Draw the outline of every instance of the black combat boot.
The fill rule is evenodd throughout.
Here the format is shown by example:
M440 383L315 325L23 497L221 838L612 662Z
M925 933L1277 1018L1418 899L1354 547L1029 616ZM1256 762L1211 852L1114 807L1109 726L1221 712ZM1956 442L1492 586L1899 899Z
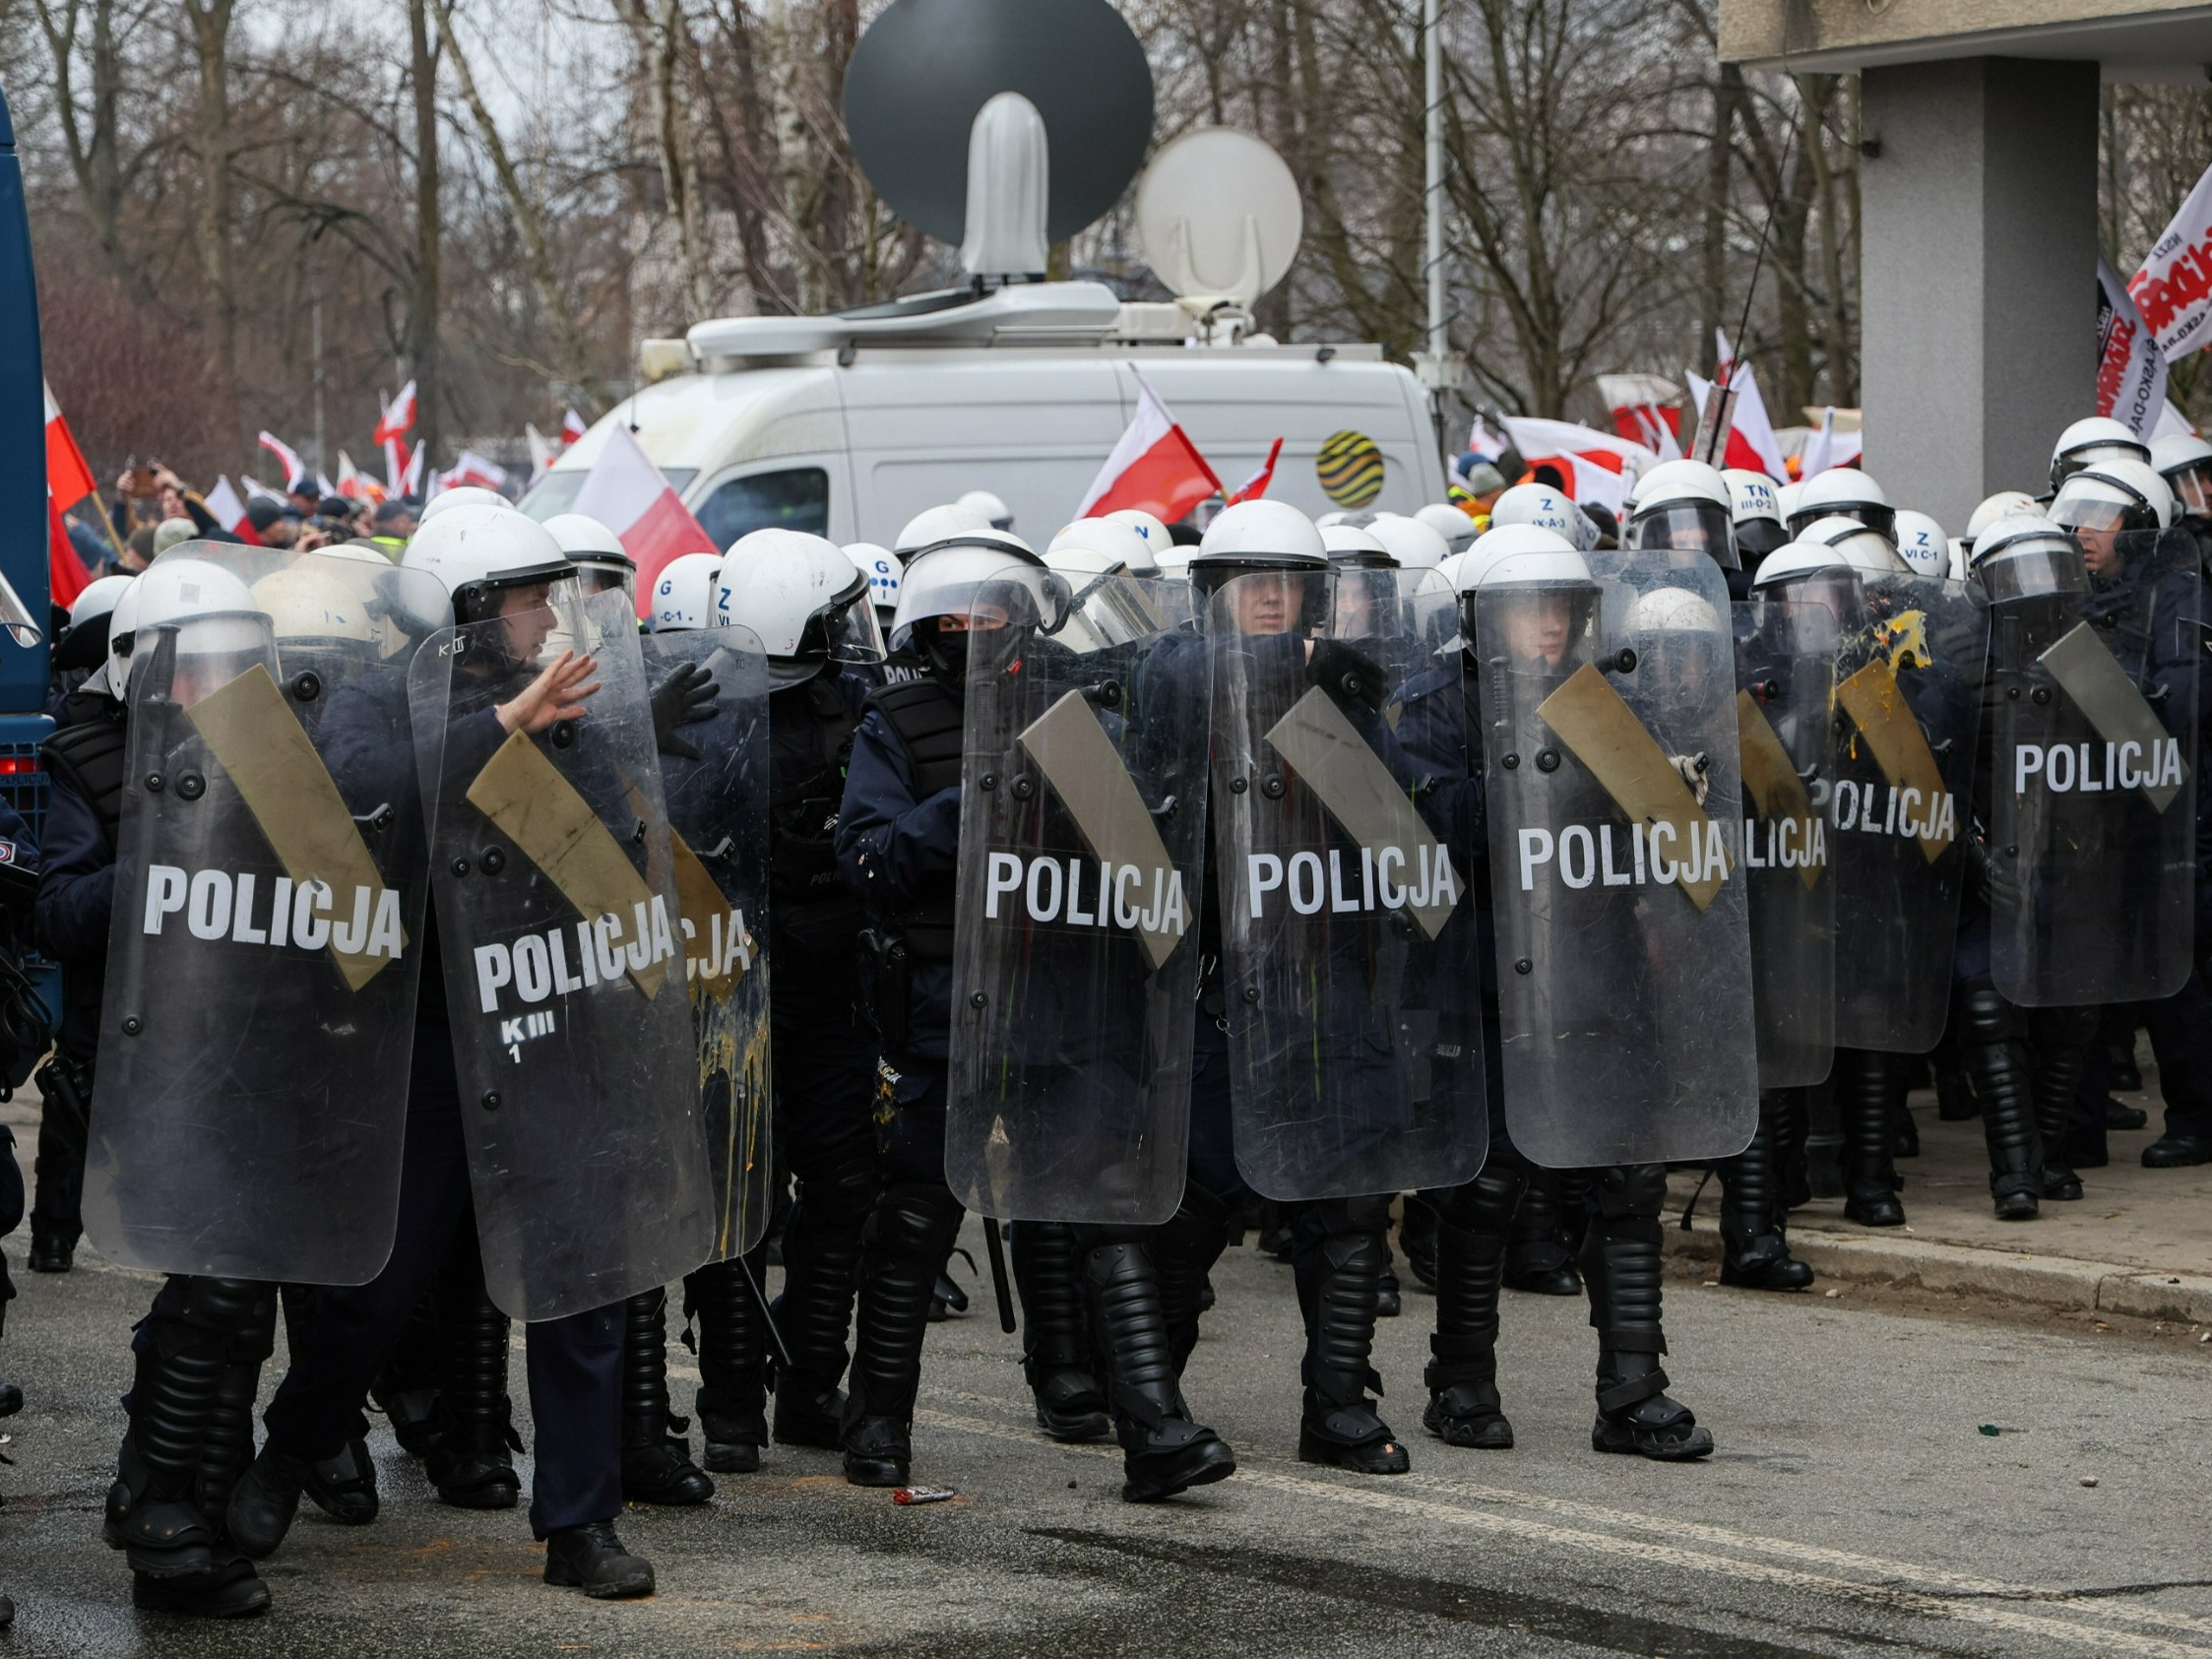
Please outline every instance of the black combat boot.
M2080 1177L2067 1162L2064 1149L2069 1125L2102 1010L2092 1007L2054 1007L2036 1010L2034 1017L2035 1054L2032 1093L2042 1163L2041 1197L2052 1200L2074 1201L2084 1196Z
M767 1436L765 1333L760 1299L749 1276L758 1271L766 1250L757 1247L752 1256L704 1266L685 1279L685 1312L696 1328L701 1383L694 1402L704 1440L703 1461L710 1474L757 1472Z
M1300 1229L1317 1225L1322 1236L1310 1254L1299 1250L1299 1287L1308 1326L1308 1345L1303 1367L1305 1387L1298 1453L1301 1460L1340 1466L1362 1474L1406 1473L1411 1459L1365 1392L1383 1393L1380 1377L1369 1365L1375 1325L1375 1286L1382 1264L1381 1236L1387 1224L1388 1197L1364 1197L1316 1202Z
M439 1362L440 1348L435 1291L425 1291L394 1348L386 1359L370 1388L371 1400L386 1416L403 1452L422 1458L436 1437Z
M1491 1159L1470 1184L1436 1195L1438 1247L1437 1327L1430 1340L1432 1358L1423 1375L1430 1396L1423 1413L1423 1427L1450 1445L1483 1449L1510 1449L1515 1439L1495 1383L1495 1353L1501 1290L1517 1210L1527 1202L1527 1170L1493 1151ZM1556 1242L1555 1216L1547 1225Z
M136 1367L129 1425L106 1504L105 1536L110 1546L124 1551L134 1573L135 1607L201 1617L242 1617L265 1611L271 1599L250 1562L221 1537L220 1512L211 1517L199 1503L212 1433L231 1368L274 1326L275 1297L272 1286L244 1281L171 1276L133 1338Z
M1064 1224L1024 1222L1014 1227L1010 1249L1012 1270L1022 1304L1025 1376L1032 1391L1038 1425L1055 1441L1077 1443L1102 1439L1113 1427L1097 1377L1082 1300L1081 1267L1074 1229Z
M465 1508L499 1509L515 1507L521 1486L510 1455L522 1445L512 1427L508 1389L510 1321L491 1302L484 1287L475 1242L463 1231L441 1270L438 1291L439 1372L437 1435L424 1456L424 1473L446 1504Z
M1502 1284L1517 1291L1553 1296L1578 1296L1583 1289L1562 1225L1558 1172L1530 1169L1507 1232Z
M1906 1214L1898 1196L1892 1133L1892 1093L1888 1055L1865 1050L1837 1049L1832 1072L1836 1110L1843 1138L1847 1219L1867 1227L1903 1226Z
M622 1368L622 1432L621 1478L625 1501L686 1507L711 1499L714 1485L688 1456L688 1441L679 1430L688 1424L671 1416L667 1379L664 1289L659 1287L626 1300Z
M1995 1216L2006 1221L2038 1219L2043 1184L2029 1064L2020 1013L1997 991L1990 975L1979 975L1962 982L1958 989L1954 1025L1973 1076L1982 1111L1991 1167L1991 1185Z
M1157 1500L1227 1477L1236 1469L1232 1451L1212 1430L1194 1422L1179 1389L1155 1267L1145 1244L1127 1239L1094 1244L1084 1255L1085 1290L1093 1317L1098 1351L1104 1356L1118 1441L1124 1452L1124 1499L1134 1502Z
M1666 1177L1662 1165L1612 1167L1596 1173L1594 1186L1597 1210L1584 1245L1582 1265L1591 1300L1590 1319L1601 1339L1596 1379L1598 1413L1592 1436L1595 1450L1634 1454L1668 1462L1702 1458L1715 1449L1711 1433L1697 1425L1692 1411L1665 1393L1670 1381L1659 1360L1667 1349L1662 1326L1662 1223Z
M1814 1276L1810 1267L1790 1257L1786 1238L1786 1218L1776 1195L1774 1180L1774 1124L1769 1096L1762 1092L1757 1129L1743 1153L1715 1165L1721 1186L1720 1227L1725 1250L1721 1281L1726 1285L1767 1290L1799 1290L1809 1286Z
M854 1346L843 1439L847 1480L857 1487L885 1487L905 1484L910 1468L912 1419L919 1383L920 1358L934 1281L964 1217L961 1203L940 1183L896 1183L884 1188L864 1228Z
M876 1146L871 1133L847 1139L796 1171L798 1191L787 1233L784 1287L775 1305L778 1328L791 1363L775 1377L774 1438L781 1443L839 1450L845 1398L840 1386L849 1360L847 1341L852 1321L862 1233L877 1192Z
M28 1266L35 1273L66 1273L72 1270L75 1245L81 1235L81 1203L86 1154L86 1123L60 1100L49 1097L41 1116L35 1162L37 1197L31 1213L32 1241ZM67 1063L57 1054L53 1065Z
M1196 1345L1212 1268L1226 1249L1232 1216L1229 1204L1193 1180L1187 1180L1178 1210L1151 1236L1148 1249L1156 1269L1174 1374L1180 1377Z

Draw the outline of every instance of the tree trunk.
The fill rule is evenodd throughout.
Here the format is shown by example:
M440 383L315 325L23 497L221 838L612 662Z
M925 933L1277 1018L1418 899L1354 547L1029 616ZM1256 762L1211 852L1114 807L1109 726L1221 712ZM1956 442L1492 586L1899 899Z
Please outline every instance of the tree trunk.
M237 410L240 391L237 359L238 312L231 242L233 209L232 157L227 49L233 0L184 0L197 67L198 89L196 141L202 178L199 223L202 265L208 287L214 328L210 377L226 411Z

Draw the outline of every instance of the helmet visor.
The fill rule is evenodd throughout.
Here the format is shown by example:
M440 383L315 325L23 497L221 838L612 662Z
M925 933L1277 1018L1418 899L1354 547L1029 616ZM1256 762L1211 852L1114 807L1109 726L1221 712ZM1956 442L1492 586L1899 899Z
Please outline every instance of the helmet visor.
M1663 549L1706 553L1725 568L1739 568L1732 517L1728 510L1713 501L1681 500L1638 511L1630 524L1630 545L1632 549Z
M800 637L798 656L850 665L882 664L887 654L866 584L861 584L850 596L810 617Z
M1743 568L1750 568L1778 547L1787 543L1789 537L1778 520L1759 518L1738 521L1734 528L1734 542Z
M2164 475L2183 512L2198 517L2212 517L2212 459L2190 463Z
M921 550L905 569L890 646L895 650L907 648L916 623L932 617L958 617L974 626L1033 626L1050 632L1061 623L1070 594L1062 578L1008 551L982 545L955 544Z
M2035 598L2083 594L2090 586L2082 552L2071 539L2063 537L2038 537L2009 542L1979 561L1974 569L1992 605Z
M1892 508L1881 504L1859 502L1841 502L1801 508L1792 514L1789 521L1790 534L1794 538L1821 519L1832 517L1849 518L1867 527L1894 545L1896 538L1895 514Z

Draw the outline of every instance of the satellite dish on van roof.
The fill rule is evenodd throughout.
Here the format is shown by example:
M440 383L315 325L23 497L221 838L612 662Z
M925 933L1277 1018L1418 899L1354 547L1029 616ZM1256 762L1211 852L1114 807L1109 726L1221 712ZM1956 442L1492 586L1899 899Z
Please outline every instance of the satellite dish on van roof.
M1260 138L1231 127L1205 127L1185 134L1164 147L1147 169L1135 201L1136 228L1148 262L1157 277L1179 297L1227 299L1246 306L1283 280L1296 255L1302 228L1302 204L1296 179L1282 158Z
M1057 242L1089 225L1113 206L1141 165L1154 121L1153 82L1142 44L1108 0L893 0L862 34L849 61L842 103L852 146L870 182L898 216L937 239L959 246L966 240L971 135L980 110L1000 92L1020 93L1042 115L1048 143L1047 236Z

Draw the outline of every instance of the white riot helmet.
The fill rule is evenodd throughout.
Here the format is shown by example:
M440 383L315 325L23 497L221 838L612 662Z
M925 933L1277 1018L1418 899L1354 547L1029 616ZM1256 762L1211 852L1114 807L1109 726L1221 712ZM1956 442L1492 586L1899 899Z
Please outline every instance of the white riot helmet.
M1787 541L1775 481L1765 474L1751 469L1723 469L1723 477L1731 492L1734 541L1745 567L1751 567Z
M1325 570L1330 562L1322 534L1305 514L1285 502L1263 498L1229 506L1214 518L1187 562L1190 581L1209 598L1216 589L1237 576L1258 570Z
M109 618L104 662L87 685L118 701L122 701L127 694L129 664L138 608L137 577L117 598Z
M1795 480L1777 484L1775 492L1777 505L1786 530L1794 514L1802 485Z
M1854 518L1835 515L1814 520L1798 533L1795 540L1813 542L1833 548L1863 577L1900 574L1908 570L1889 538Z
M1437 569L1450 554L1449 545L1439 532L1418 519L1387 512L1379 516L1367 529L1403 569Z
M426 633L450 621L468 624L495 615L500 592L511 588L550 584L571 577L576 569L546 527L505 504L455 507L422 524L409 542L402 559L403 568L424 571L441 583L452 606L452 615L444 619L409 618L411 632Z
M1348 568L1378 569L1396 568L1396 561L1385 545L1367 527L1341 522L1318 526L1330 564Z
M2025 514L2040 516L2042 509L2032 496L2021 490L2002 490L1986 497L1974 510L1967 524L1964 540L1970 549L1988 529L2001 519Z
M1542 561L1572 553L1573 565L1557 564L1559 571L1578 570L1587 578L1587 564L1571 541L1556 531L1541 525L1521 524L1495 527L1481 535L1466 553L1458 556L1458 565L1451 575L1455 589L1464 595L1475 591L1492 568L1507 560L1530 560L1522 569L1524 577L1546 567Z
M941 677L956 677L965 671L965 638L958 633L948 637L961 643L954 648L941 628L917 626L945 616L971 617L979 604L1002 613L1006 624L1054 631L1065 615L1070 593L1063 578L1051 572L1026 542L1011 533L986 529L966 533L923 547L908 558L889 644L894 652L914 648Z
M1719 614L1709 601L1690 590L1671 586L1652 590L1639 596L1630 606L1626 625L1632 634L1684 632L1715 638L1721 627Z
M635 560L626 552L614 532L600 521L583 514L565 513L543 520L544 526L577 568L580 584L587 594L621 588L634 594L637 571Z
M813 679L828 663L869 664L883 661L884 653L871 603L869 579L841 548L821 536L773 528L753 531L734 542L723 560L712 608L712 626L739 625L754 632L767 656L772 689Z
M2111 459L2128 459L2148 464L2152 460L2151 450L2123 423L2108 416L2092 416L2077 420L2065 428L2054 446L2051 460L2050 482L2055 492L2069 476L2089 465Z
M1838 516L1854 519L1895 544L1895 514L1879 484L1869 475L1855 467L1828 468L1801 483L1788 517L1788 527L1793 538L1802 538L1807 528L1821 519Z
M1864 590L1861 577L1840 551L1819 542L1790 542L1764 556L1752 578L1753 597L1760 600L1808 601L1825 608L1842 628L1857 628L1864 616Z
M1103 516L1108 521L1127 526L1143 537L1155 551L1156 559L1164 555L1173 543L1172 534L1169 526L1154 514L1141 509L1119 509Z
M668 561L654 584L650 628L657 632L705 629L713 624L718 581L725 555L693 552Z
M1454 554L1463 553L1471 546L1480 530L1474 519L1460 508L1449 503L1430 503L1418 508L1414 517L1437 532Z
M1513 485L1494 499L1489 514L1490 531L1517 525L1532 525L1552 531L1578 549L1587 552L1595 543L1595 528L1568 495L1548 485L1533 482Z
M1638 479L1631 498L1625 544L1632 549L1664 548L1706 553L1724 567L1738 567L1734 531L1734 504L1730 485L1719 470L1699 461L1679 460L1660 464Z
M891 550L873 542L855 542L844 546L846 555L868 581L871 601L880 626L886 626L896 606L900 586L900 560Z
M230 570L194 555L204 543L193 543L152 563L125 600L135 602L130 630L118 636L111 633L110 672L127 688L128 663L116 668L116 658L144 661L165 628L179 628L176 683L170 695L184 705L217 688L257 661L276 670L270 621L243 580Z
M1056 534L1046 549L1045 561L1057 568L1056 559L1063 555L1082 554L1089 562L1069 565L1071 569L1082 568L1094 575L1119 571L1135 577L1154 577L1160 575L1160 563L1154 543L1134 525L1106 518L1076 520Z
M381 552L347 542L296 557L252 584L253 601L267 613L281 652L300 647L379 644L384 636L377 619L385 606L376 589L379 577L391 581L391 563Z
M417 517L418 528L435 517L464 506L510 506L506 498L493 490L475 485L459 485L441 491L426 502Z
M2079 535L2164 532L2172 526L2176 513L2173 491L2147 462L2128 459L2105 459L2072 473L2058 488L2047 515L2053 522Z
M70 606L68 625L53 645L52 666L57 670L102 671L112 616L122 597L137 579L135 575L110 575L91 583Z
M1989 527L1974 548L1972 572L1993 604L2024 599L2087 593L2090 584L2081 546L2062 525L2036 513L2009 516Z
M1938 522L1928 514L1900 508L1895 515L1896 552L1916 575L1940 579L1946 578L1949 565L1949 540Z
M2155 439L2151 447L2153 468L2164 478L2177 499L2179 512L2195 518L2212 518L2212 443L2193 433L2176 433Z
M921 548L969 532L993 529L979 511L956 501L925 509L909 520L894 540L893 550L903 560Z
M990 528L1008 532L1013 528L1014 514L1001 497L986 489L975 489L962 493L956 504L977 512Z

